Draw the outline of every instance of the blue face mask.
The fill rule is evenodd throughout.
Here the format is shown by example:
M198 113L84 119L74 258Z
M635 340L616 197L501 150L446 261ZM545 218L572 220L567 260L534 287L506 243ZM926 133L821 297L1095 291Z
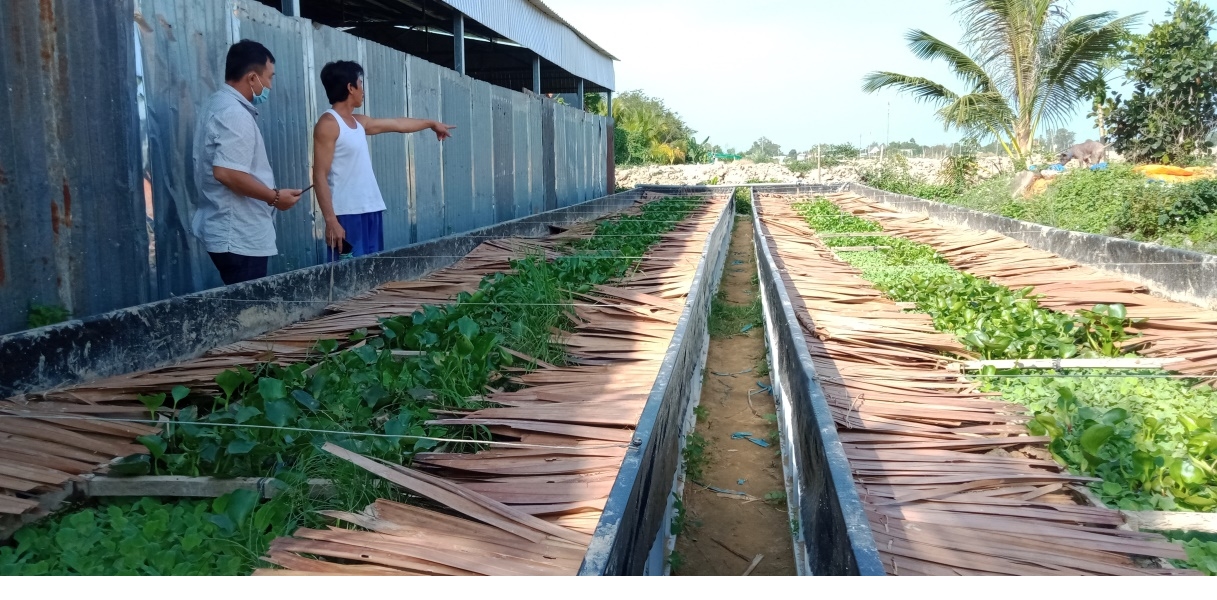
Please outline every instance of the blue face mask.
M263 104L269 100L269 88L263 84L263 90L258 94L253 96L251 101L253 105L257 106ZM260 77L256 76L258 80L261 85Z

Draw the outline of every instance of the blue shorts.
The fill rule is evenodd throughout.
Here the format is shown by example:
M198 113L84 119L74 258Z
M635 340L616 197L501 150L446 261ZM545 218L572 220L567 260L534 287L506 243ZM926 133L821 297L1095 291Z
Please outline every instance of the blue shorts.
M345 231L345 239L352 247L350 256L356 257L383 251L383 233L382 216L384 211L346 215L338 215L337 219ZM331 262L339 258L332 247L327 246L327 262ZM342 255L343 259L349 255Z

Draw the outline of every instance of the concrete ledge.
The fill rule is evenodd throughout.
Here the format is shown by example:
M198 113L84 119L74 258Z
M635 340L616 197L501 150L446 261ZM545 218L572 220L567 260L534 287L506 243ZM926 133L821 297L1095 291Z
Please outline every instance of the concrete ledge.
M723 268L733 223L734 202L727 202L706 242L678 323L607 501L578 575L627 575L658 574L654 559L656 548L665 546L673 485L681 465L681 446L687 415L691 411L699 385L708 341L708 318L718 276ZM698 188L673 188L660 192L671 194L712 191Z
M1217 256L1101 235L1076 232L1018 220L957 206L884 191L852 182L848 190L900 211L924 214L941 223L974 229L996 231L1030 246L1144 285L1154 292L1172 300L1190 303L1208 309L1217 310Z
M768 248L768 232L760 221L754 194L753 213L756 247L772 382L778 409L789 506L798 526L794 541L799 573L809 575L885 575L866 515L853 480L851 467L840 441L832 414L822 389L783 277L783 265ZM824 193L831 190L806 186L792 193ZM767 187L753 191L773 191Z
M460 234L449 236L364 257L296 270L236 285L218 288L0 337L0 397L46 390L99 378L158 368L202 355L206 351L320 315L328 304L362 294L387 281L416 279L450 265L488 239L514 236L539 237L550 233L549 225L564 225L593 219L626 208L642 195L634 190Z

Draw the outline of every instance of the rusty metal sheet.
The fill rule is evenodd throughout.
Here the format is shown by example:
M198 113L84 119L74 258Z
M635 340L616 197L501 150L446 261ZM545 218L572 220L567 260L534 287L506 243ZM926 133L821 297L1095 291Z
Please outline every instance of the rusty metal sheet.
M150 300L151 290L147 218L139 175L140 156L135 79L131 0L101 3L56 1L6 3L0 18L0 161L0 334L26 328L30 304L57 305L81 317Z

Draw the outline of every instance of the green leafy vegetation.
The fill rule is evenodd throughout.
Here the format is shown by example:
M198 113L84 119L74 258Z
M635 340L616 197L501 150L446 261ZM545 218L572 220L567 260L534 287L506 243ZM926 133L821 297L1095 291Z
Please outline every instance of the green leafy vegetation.
M268 363L226 371L216 377L219 394L193 393L184 387L139 397L153 417L170 416L160 433L138 438L150 453L128 457L111 466L112 476L159 474L229 477L274 477L286 487L267 503L239 492L211 507L214 515L190 503L147 504L115 523L111 508L88 508L56 516L20 534L28 547L51 553L56 548L39 539L67 528L83 527L89 518L99 527L147 529L176 544L195 533L222 540L214 562L201 561L194 574L247 572L275 536L292 532L298 525L324 526L316 510L359 510L376 498L404 500L396 490L379 478L318 450L327 441L353 451L399 464L408 464L417 451L467 451L489 437L484 428L428 425L436 409L480 407L488 386L512 387L502 372L509 367L534 369L536 359L564 365L565 357L552 332L571 329L571 304L575 296L630 273L650 247L700 205L700 200L667 199L643 205L640 214L601 221L592 237L569 243L568 254L549 260L530 255L511 261L512 272L487 275L474 293L460 293L453 304L424 307L410 315L381 318L379 336L360 329L349 335L345 349L337 340L319 340L309 361L287 366ZM188 523L187 512L218 528L157 530L163 512ZM19 571L49 559L26 557L12 562ZM310 479L330 481L328 494L312 493ZM155 571L168 575L187 568L157 561ZM29 569L60 573L58 562ZM107 557L108 547L96 551Z
M704 422L708 417L709 413L707 408L703 405L699 405L694 407L693 411L697 422Z
M684 463L686 479L694 481L702 480L704 474L704 469L708 462L708 457L706 453L706 447L707 443L704 437L698 432L690 432L685 439L685 446L681 453Z
M688 519L683 500L673 493L673 502L674 514L669 527L669 531L672 536L678 536L682 534L688 524Z
M736 215L751 217L752 213L751 192L751 188L747 187L736 187L733 192L733 197Z
M713 155L722 153L722 149L716 145L710 144L708 137L698 143L693 129L688 126L680 115L666 106L662 99L651 97L636 89L622 93L613 99L614 139L614 152L616 165L627 166L646 164L708 163Z
M1217 392L1186 378L1165 377L1162 371L1065 370L1059 374L1033 370L998 371L989 367L977 377L987 391L1000 391L1005 399L1026 405L1034 417L1028 427L1032 434L1052 437L1049 449L1058 460L1076 472L1104 479L1094 489L1104 500L1121 508L1210 511L1217 509L1217 440L1211 415L1217 414ZM844 252L840 255L893 300L916 303L916 310L930 314L937 330L952 333L968 348L986 358L1065 358L1083 356L1121 356L1135 341L1134 322L1121 305L1099 305L1070 316L1041 308L1029 289L1015 291L953 270L928 248L920 256L900 249L897 243L885 242L893 251ZM878 225L842 211L824 199L795 206L819 233L874 231Z
M1125 164L1114 164L1103 170L1073 169L1060 176L1042 193L1029 198L1011 197L1009 188L1014 176L1007 174L986 180L956 192L955 187L925 184L900 169L898 162L862 173L867 184L885 190L949 203L1008 217L1070 230L1121 237L1210 253L1217 253L1217 181L1206 180L1168 185L1148 179Z
M1127 159L1136 162L1157 162L1169 164L1187 164L1212 145L1208 137L1217 127L1217 45L1210 35L1217 22L1217 11L1193 0L1180 0L1174 3L1166 21L1155 23L1147 33L1133 36L1125 48L1125 78L1134 90L1128 99L1115 98L1116 107L1110 116L1114 148Z
M1210 576L1217 576L1217 534L1196 532L1166 532L1167 537L1182 544L1188 556L1188 561L1173 561L1179 566L1195 568Z
M708 328L711 336L717 338L724 338L746 333L745 328L758 327L762 321L762 314L761 301L759 295L755 296L752 301L746 304L736 304L727 300L724 293L721 291L712 301L711 311Z
M676 551L669 552L667 559L668 563L673 573L679 571L684 564L684 558L682 554Z
M31 575L237 575L250 571L258 556L246 553L247 536L263 536L266 543L276 534L269 520L275 516L257 507L256 493L241 491L209 501L164 502L151 498L105 502L19 530L13 536L14 545L0 547L0 576Z
M327 440L359 453L400 463L407 462L414 452L433 449L439 444L426 438L486 439L480 428L450 428L424 425L434 408L475 408L487 386L505 384L501 369L515 364L511 350L536 359L562 364L562 348L551 339L551 331L568 325L572 293L588 293L592 287L624 276L647 250L697 205L689 201L667 200L645 205L641 214L600 223L594 236L574 243L571 254L547 261L535 256L512 261L513 272L488 275L475 293L461 293L452 305L425 307L411 315L382 318L379 337L356 330L348 341L356 344L341 352L336 340L321 340L316 347L318 360L284 367L268 362L251 371L242 367L222 373L215 379L223 394L198 398L181 409L161 434L139 438L151 454L132 457L118 466L121 473L238 476L266 476L285 471ZM150 407L160 407L167 398L162 394L144 398ZM174 390L173 408L188 397L186 390Z
M1217 396L1209 388L1194 388L1196 381L1154 377L1151 371L1069 370L1070 377L1037 376L1037 372L990 372L980 378L990 389L1001 391L1005 399L1027 405L1036 417L1028 426L1033 434L1053 437L1049 449L1058 459L1085 474L1101 477L1104 483L1092 487L1108 504L1131 510L1189 510L1210 512L1217 508L1217 474L1213 473L1217 457L1217 434L1210 416L1217 411Z
M848 143L843 144L831 144L825 145L820 148L819 160L821 168L826 168L838 166L852 160L857 159L860 155L860 149Z
M957 196L957 189L951 185L944 185L928 183L910 174L907 158L897 153L886 157L881 161L862 170L859 175L860 179L867 185L895 193L929 199L938 199L943 200Z
M28 309L27 322L28 327L32 329L57 324L71 319L71 313L61 306L57 305L47 305L31 303Z

